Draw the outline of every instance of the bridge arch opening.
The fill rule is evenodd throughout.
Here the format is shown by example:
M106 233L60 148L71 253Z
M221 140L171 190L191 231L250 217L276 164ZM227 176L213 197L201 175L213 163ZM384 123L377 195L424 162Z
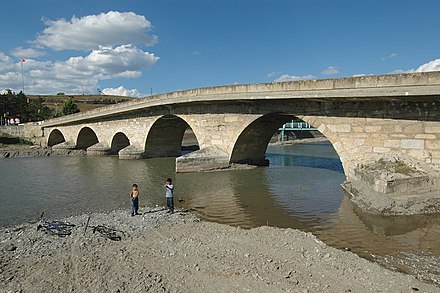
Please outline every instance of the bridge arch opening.
M119 151L126 147L130 145L130 142L128 138L124 133L120 132L119 132L114 135L111 143L111 147L110 154L113 155L119 154L118 153Z
M88 127L83 127L80 131L78 135L76 147L78 149L84 149L84 150L93 145L99 142L99 141L96 134L92 129Z
M50 147L51 147L58 144L65 142L65 139L63 134L58 129L54 129L50 134L48 138L48 143L46 144Z
M157 157L177 157L182 155L199 149L199 144L197 139L189 124L186 121L179 117L174 115L165 115L157 120L153 125L148 133L145 145L145 151L144 155L146 158Z
M266 166L270 163L265 157L267 147L272 137L282 125L294 118L296 116L280 113L270 113L272 114L267 114L255 120L245 128L239 136L234 146L230 159L230 163L235 163L262 166Z
M308 123L291 114L277 113L271 113L263 116L255 120L246 127L239 136L234 146L230 160L231 163L247 164L261 166L266 166L270 163L266 158L267 148L270 142L278 142L282 143L288 140L296 140L306 138L319 138L319 143L328 143L321 140L326 138L325 136ZM334 147L330 148L323 146L322 150L326 153L318 159L307 158L306 162L303 160L296 160L294 164L301 164L307 167L315 167L319 166L323 168L330 169L340 172L344 172L340 157ZM286 164L285 160L281 163Z

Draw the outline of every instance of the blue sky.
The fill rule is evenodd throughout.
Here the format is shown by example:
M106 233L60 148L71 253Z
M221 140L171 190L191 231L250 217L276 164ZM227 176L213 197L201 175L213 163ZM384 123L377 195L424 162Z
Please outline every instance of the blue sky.
M117 0L7 0L2 3L2 24L0 30L0 90L11 89L18 92L21 88L21 65L23 65L25 94L55 94L59 92L82 94L96 93L97 88L108 94L122 94L141 97L152 92L161 93L184 89L238 83L254 83L290 80L346 77L361 75L440 70L440 0L406 0L290 0L193 0Z

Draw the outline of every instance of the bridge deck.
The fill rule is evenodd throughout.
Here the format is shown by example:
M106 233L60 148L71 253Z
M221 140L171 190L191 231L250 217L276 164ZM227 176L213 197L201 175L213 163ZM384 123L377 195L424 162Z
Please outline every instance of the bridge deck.
M40 126L45 127L50 127L94 119L99 119L159 106L169 106L177 104L224 102L231 101L282 100L290 99L328 101L357 101L374 100L385 101L408 100L412 98L427 99L438 98L440 91L440 72L426 72L422 73L400 74L372 76L366 76L347 78L315 80L308 80L285 82L220 86L179 91L147 97L143 99L112 105L93 110L44 121Z

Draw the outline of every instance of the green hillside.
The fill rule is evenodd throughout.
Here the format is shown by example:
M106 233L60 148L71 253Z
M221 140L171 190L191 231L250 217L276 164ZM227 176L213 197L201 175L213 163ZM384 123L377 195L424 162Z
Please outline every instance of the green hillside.
M52 109L61 110L65 101L69 98L73 98L74 101L82 112L90 110L108 105L113 104L129 101L137 98L123 96L101 95L38 95L28 95L29 99L43 99L43 104L47 106Z

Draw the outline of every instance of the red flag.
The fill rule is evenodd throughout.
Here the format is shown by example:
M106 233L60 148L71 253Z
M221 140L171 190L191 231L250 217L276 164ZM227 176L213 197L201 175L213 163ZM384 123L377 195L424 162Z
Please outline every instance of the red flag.
M23 58L21 58L21 62L24 63L25 61L25 59Z

